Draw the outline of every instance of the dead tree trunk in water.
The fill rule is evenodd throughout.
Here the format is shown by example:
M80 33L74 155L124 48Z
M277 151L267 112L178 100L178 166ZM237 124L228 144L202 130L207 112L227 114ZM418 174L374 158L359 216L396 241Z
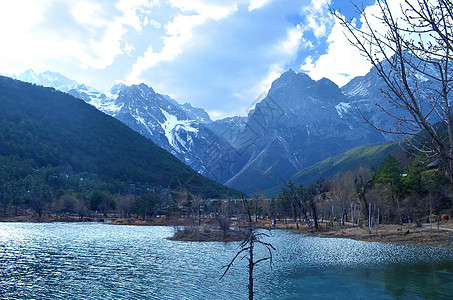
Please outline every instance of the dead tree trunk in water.
M241 248L230 262L228 265L224 266L225 270L223 274L219 280L221 280L226 274L238 256L243 253L246 253L243 258L248 257L248 271L249 275L248 286L248 299L253 300L254 296L254 280L253 276L254 268L257 264L263 261L269 260L272 269L272 250L276 250L271 243L264 242L259 239L262 237L270 237L264 233L258 233L256 228L256 224L252 222L250 212L248 212L249 224L248 231L248 235L246 239L241 243L240 248ZM267 251L268 255L265 257L254 261L254 249L256 244L260 244L264 246Z

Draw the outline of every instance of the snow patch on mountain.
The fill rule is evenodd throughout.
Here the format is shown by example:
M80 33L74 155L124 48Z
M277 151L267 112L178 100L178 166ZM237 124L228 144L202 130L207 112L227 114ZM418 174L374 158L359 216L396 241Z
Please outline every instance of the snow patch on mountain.
M366 96L368 91L369 91L371 84L371 82L369 81L359 81L362 77L357 77L350 82L351 84L354 83L358 81L360 82L359 83L355 85L353 85L353 88L347 91L345 91L346 96L350 97L359 96Z
M124 103L118 104L120 105L115 104L117 98L118 98L120 91L113 93L110 91L100 91L93 88L84 86L85 85L80 85L77 89L78 91L87 95L89 99L83 99L88 103L94 106L98 109L106 113L114 116L119 110L123 107Z
M34 71L30 69L18 76L13 75L11 78L34 84L46 87L52 87L63 92L67 92L72 89L76 88L80 84L75 81L68 78L58 73L54 72L47 71L37 75Z
M132 116L136 119L134 120L136 120L144 126L151 136L153 135L153 131L148 125L146 121L141 117L139 112L137 108L135 111L136 113L137 114Z
M13 78L26 82L35 84L39 85L40 83L39 77L38 76L32 69L26 71L17 77L15 75Z
M162 109L160 109L165 118L165 122L159 123L164 131L167 139L170 144L175 150L179 152L184 152L178 145L182 145L187 151L186 142L179 137L178 132L181 129L188 132L198 133L198 129L193 127L192 126L194 122L193 120L180 120L175 116Z
M337 112L341 119L343 117L343 113L347 113L348 111L351 107L350 103L340 102L339 104L335 106Z

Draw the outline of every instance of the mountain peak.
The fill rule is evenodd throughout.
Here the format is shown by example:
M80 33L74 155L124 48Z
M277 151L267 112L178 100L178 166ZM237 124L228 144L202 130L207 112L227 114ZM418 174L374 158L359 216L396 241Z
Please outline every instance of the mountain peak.
M317 81L317 82L319 85L324 86L331 88L339 89L338 85L334 83L334 82L327 78L324 77Z
M137 85L137 84L129 86L126 86L127 89L132 91L137 89L143 92L150 93L148 94L154 95L156 94L153 88L151 87L150 87L144 83L140 83L140 84Z
M115 84L110 90L110 93L113 94L117 94L127 87L125 84L121 83L119 83Z
M35 84L39 84L39 79L37 74L31 69L29 69L17 77L19 80Z
M26 70L26 71L22 73L22 75L27 74L34 75L32 76L37 76L37 75L34 71L33 69L30 69Z
M38 75L31 69L29 69L21 74L21 75L17 77L12 77L25 82L31 83L42 86L48 87L52 87L58 90L65 92L75 88L79 85L76 81L70 79L61 74L56 72L46 71Z
M299 72L300 73L295 72L291 67L289 70L281 74L281 76L276 80L273 82L279 82L283 81L286 83L294 83L311 82L313 81L310 76L305 73Z

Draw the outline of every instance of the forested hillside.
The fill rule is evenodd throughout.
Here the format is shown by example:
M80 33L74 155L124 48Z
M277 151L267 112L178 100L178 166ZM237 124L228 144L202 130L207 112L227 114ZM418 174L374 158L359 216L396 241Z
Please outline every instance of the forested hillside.
M239 192L225 187L198 174L173 156L122 123L80 100L51 88L45 88L0 76L0 192L2 205L6 206L16 202L27 203L33 198L44 202L50 201L63 191L70 190L86 196L95 191L106 191L110 193L143 193L147 191L160 192L174 190L186 190L193 194L208 197L239 196Z

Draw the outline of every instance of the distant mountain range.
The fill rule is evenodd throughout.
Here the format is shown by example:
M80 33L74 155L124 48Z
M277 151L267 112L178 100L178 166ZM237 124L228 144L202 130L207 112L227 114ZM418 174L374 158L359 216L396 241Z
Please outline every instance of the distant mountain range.
M156 93L152 88L144 84L129 86L117 84L108 91L102 91L77 83L58 73L46 72L38 75L30 70L15 78L39 85L50 86L79 98L121 121L175 156L198 172L218 182L250 194L259 191L266 191L287 180L301 170L325 159L339 154L358 146L381 142L388 139L366 123L358 109L372 120L380 124L390 124L390 119L373 104L378 103L386 104L380 90L384 85L373 68L366 76L356 78L341 89L329 79L313 80L307 75L290 70L282 74L272 85L266 97L245 117L234 117L213 121L203 109L193 107L189 104L181 104L167 96Z

